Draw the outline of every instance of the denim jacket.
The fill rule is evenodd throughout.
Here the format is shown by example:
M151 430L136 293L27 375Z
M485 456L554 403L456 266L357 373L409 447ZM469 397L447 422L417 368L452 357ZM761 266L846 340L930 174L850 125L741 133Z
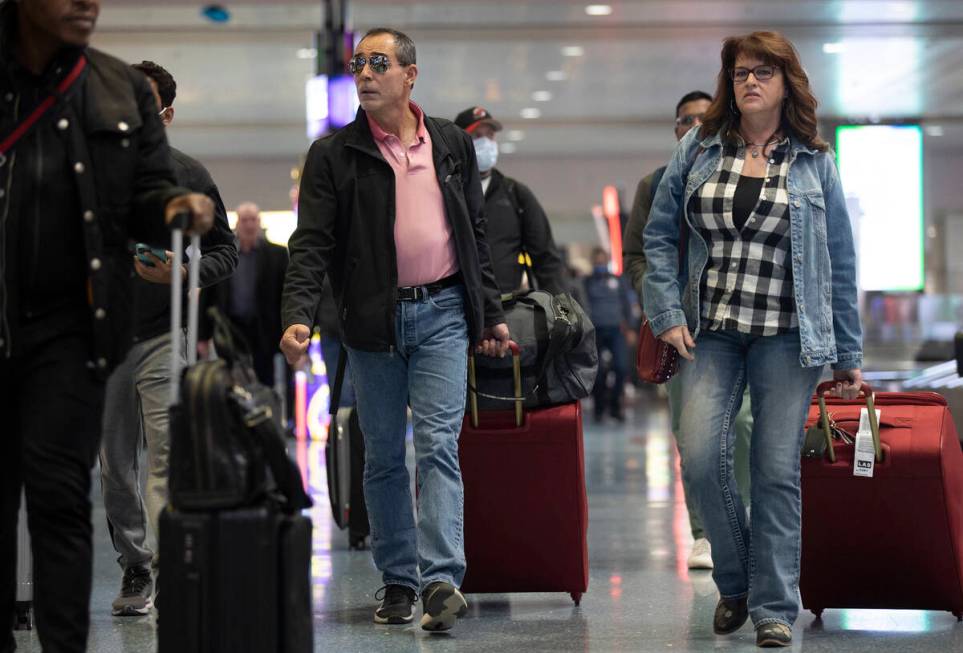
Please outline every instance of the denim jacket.
M793 281L801 344L800 363L804 368L832 364L834 370L847 370L862 367L862 335L857 303L855 252L851 226L837 170L831 153L814 151L791 136L788 183ZM644 281L644 307L654 333L659 334L675 326L687 325L694 338L698 336L701 319L700 283L708 260L708 245L690 223L686 208L692 195L716 171L722 151L721 132L699 141L699 129L693 129L681 140L670 161L655 196L644 234L644 252L649 265ZM690 235L683 266L679 265L680 216L687 220Z

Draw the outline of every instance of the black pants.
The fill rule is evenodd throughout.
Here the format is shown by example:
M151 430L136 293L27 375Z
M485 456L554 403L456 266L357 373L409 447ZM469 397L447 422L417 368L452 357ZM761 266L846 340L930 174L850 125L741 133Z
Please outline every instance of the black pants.
M0 414L4 424L0 441L0 620L0 652L5 653L15 650L11 627L16 592L17 522L22 485L25 489L34 565L34 608L39 639L45 653L81 652L86 650L92 577L91 472L99 447L104 391L104 383L95 379L87 368L89 337L76 333L32 345L10 360L0 359Z

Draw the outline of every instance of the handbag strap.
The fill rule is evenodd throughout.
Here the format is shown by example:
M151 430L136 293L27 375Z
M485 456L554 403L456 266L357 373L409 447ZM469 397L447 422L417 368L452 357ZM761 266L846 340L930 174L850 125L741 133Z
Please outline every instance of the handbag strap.
M13 149L14 145L31 131L39 121L53 106L57 97L65 94L80 77L87 64L87 58L81 55L71 70L60 82L56 88L56 92L49 95L22 121L14 127L12 131L0 140L0 166L6 162L6 154Z

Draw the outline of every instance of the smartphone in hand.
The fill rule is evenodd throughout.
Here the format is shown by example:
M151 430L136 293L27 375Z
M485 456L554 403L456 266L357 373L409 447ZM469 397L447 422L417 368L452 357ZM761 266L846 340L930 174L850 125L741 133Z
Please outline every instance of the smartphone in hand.
M162 248L152 247L144 243L137 243L135 246L135 254L138 260L144 265L148 267L155 267L154 258L149 255L149 253L158 259L166 263L167 259L166 251Z

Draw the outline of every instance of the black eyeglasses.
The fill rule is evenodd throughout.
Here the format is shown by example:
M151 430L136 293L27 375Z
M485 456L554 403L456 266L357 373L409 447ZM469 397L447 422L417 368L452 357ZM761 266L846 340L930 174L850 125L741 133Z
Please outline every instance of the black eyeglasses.
M733 68L731 71L731 78L736 83L743 83L747 81L750 73L759 81L765 81L771 79L774 75L777 67L772 65L760 65L751 69L742 67Z
M390 66L390 60L388 56L383 54L374 54L367 58L363 55L355 55L348 63L348 70L354 75L360 74L363 70L366 64L375 72L379 74L384 74Z
M678 126L685 126L690 127L697 122L702 123L704 116L704 112L699 114L690 114L676 118L675 123Z

